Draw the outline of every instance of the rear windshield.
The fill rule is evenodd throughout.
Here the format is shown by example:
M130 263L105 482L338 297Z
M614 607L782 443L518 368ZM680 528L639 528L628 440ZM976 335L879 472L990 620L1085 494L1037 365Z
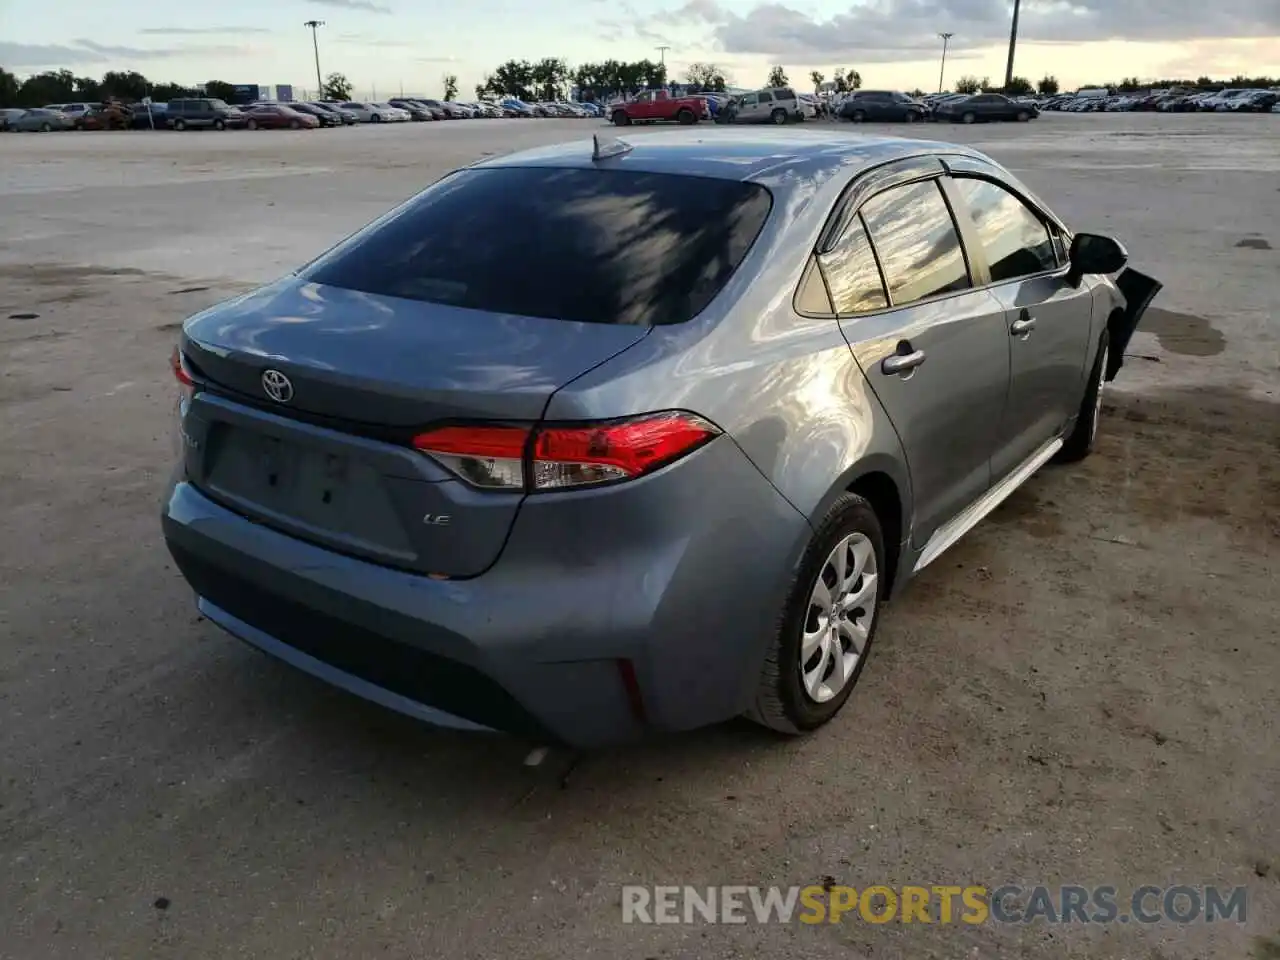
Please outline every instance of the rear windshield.
M462 171L448 177L305 268L300 275L306 280L376 294L495 312L608 324L662 325L685 322L700 313L721 290L745 256L769 215L772 196L758 184L722 179L601 169L495 168Z

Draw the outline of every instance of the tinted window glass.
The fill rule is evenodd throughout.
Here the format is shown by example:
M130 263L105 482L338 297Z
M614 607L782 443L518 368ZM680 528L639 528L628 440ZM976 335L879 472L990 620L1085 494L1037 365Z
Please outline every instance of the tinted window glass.
M385 219L330 252L303 272L304 279L366 292L488 311L600 323L656 325L686 322L707 306L739 265L768 217L772 198L762 186L738 181L600 169L502 168L463 171L446 178Z
M761 103L773 101L773 95L768 92L762 92L758 94L758 99Z
M1054 269L1057 264L1052 240L1046 225L1017 197L1002 187L989 181L974 179L959 179L954 181L975 225L994 281L998 282Z
M884 308L888 305L881 276L861 218L855 218L836 248L822 257L822 264L837 314L843 316Z
M970 285L961 244L948 208L936 181L925 181L892 189L874 197L863 206L862 213L880 259L893 303L899 305L966 288Z

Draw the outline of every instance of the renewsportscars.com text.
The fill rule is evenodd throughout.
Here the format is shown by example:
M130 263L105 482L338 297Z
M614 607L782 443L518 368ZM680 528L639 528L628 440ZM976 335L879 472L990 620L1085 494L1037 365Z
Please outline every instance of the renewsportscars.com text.
M682 886L623 886L623 923L664 924L827 923L851 922L884 923L967 924L1124 924L1246 922L1247 890L1243 887L1142 885L1124 894L1115 886L1048 885L1006 885L991 887L979 885L832 886L778 887L742 886L700 887Z

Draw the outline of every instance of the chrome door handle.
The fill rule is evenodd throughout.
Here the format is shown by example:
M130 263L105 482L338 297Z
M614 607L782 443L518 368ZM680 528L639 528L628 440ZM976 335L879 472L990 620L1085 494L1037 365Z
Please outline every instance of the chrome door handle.
M907 354L894 354L884 359L881 366L883 373L891 375L902 374L910 372L924 363L926 356L922 350L916 350Z
M1013 321L1010 326L1010 333L1014 336L1025 337L1029 335L1036 325L1035 319L1028 316Z

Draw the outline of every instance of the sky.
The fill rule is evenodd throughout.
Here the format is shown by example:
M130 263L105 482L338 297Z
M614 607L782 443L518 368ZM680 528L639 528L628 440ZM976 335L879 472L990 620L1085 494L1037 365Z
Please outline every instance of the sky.
M771 64L781 64L794 84L807 86L811 69L830 77L836 67L858 70L866 87L937 89L943 31L952 33L946 71L948 88L963 74L1003 80L1012 0L553 0L528 5L507 0L220 0L216 4L183 6L168 0L135 0L106 4L96 0L0 0L0 65L20 76L61 67L92 77L114 69L135 69L151 78L191 84L212 80L316 88L309 18L326 21L318 32L322 73L341 71L354 83L358 97L405 95L441 96L443 74L455 74L466 97L489 69L506 60L560 56L570 63L664 57L677 80L690 62L712 62L724 68L735 86L762 86ZM1053 73L1065 89L1134 75L1143 78L1280 74L1280 0L1023 0L1015 72L1034 81Z

